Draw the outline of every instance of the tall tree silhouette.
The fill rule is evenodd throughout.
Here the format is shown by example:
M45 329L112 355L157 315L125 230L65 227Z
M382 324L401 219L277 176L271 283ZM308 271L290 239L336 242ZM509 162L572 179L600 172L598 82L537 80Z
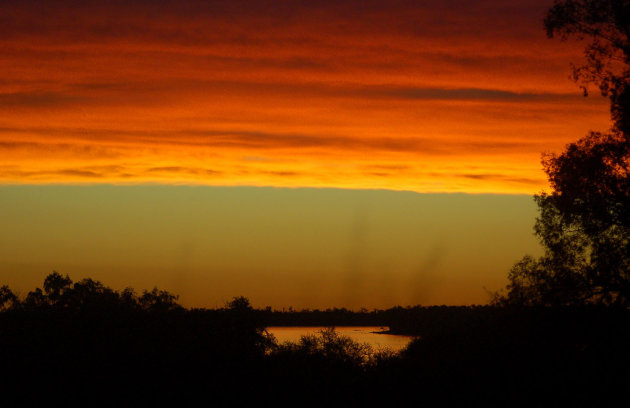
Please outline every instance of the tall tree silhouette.
M562 154L543 156L543 165L552 189L551 193L542 193L535 198L541 212L534 229L545 249L544 255L538 259L527 256L513 267L509 275L508 294L499 300L505 303L559 305L590 303L630 305L630 0L566 0L555 2L544 22L548 37L588 39L585 51L586 63L573 67L573 77L587 95L589 85L596 85L602 94L610 99L613 126L609 132L591 132L585 137L569 145Z

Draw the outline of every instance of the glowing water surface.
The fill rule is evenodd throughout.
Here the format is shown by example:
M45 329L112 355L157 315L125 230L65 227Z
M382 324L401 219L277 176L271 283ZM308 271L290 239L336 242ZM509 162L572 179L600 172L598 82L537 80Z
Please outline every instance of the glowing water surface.
M375 350L386 348L391 350L397 352L406 347L413 337L409 336L377 333L388 330L388 327L378 326L338 326L334 329L340 334L349 337L361 343L369 343ZM294 326L283 327L277 326L267 327L267 331L275 336L279 344L287 341L298 342L302 336L316 334L327 327L314 327L310 326L306 327Z

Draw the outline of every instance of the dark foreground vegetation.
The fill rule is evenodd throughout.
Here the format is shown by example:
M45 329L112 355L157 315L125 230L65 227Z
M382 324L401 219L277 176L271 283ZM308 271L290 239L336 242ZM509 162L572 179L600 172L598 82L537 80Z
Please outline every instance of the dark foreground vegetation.
M89 278L76 282L55 272L47 277L42 288L34 290L20 300L5 286L0 289L0 366L5 398L19 401L40 400L57 403L110 403L120 405L185 405L204 400L207 405L239 405L250 402L307 405L316 403L361 405L398 404L409 400L432 404L436 401L500 405L564 405L593 401L602 404L627 401L630 378L630 314L623 308L416 307L357 313L338 308L325 312L279 312L253 309L245 297L235 298L222 309L186 309L180 306L175 295L155 289L138 295L132 290L115 291ZM321 319L322 315L336 316L346 324L375 324L386 324L396 332L419 335L402 353L377 352L329 330L303 338L299 343L278 345L264 327L281 319L293 325L291 319Z

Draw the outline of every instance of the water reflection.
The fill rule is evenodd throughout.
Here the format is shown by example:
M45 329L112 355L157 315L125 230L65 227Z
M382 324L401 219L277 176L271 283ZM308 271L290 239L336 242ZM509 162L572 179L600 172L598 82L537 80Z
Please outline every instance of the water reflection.
M401 335L384 334L379 332L387 331L389 327L377 326L338 326L334 329L341 335L347 336L361 343L369 343L375 350L386 348L391 350L397 352L406 347L413 337ZM288 342L298 342L302 336L314 334L327 327L319 326L315 327L291 326L288 327L274 326L267 328L267 331L274 335L279 343Z

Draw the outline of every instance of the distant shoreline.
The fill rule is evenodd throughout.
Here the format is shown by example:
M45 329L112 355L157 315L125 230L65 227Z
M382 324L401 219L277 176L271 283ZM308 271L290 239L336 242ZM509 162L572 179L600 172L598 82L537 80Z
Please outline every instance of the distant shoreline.
M310 325L305 324L301 325L272 325L265 327L265 329L282 327L283 328L336 328L365 328L378 327L383 330L376 330L370 331L367 333L376 334L393 335L398 336L417 337L417 335L413 335L402 332L398 332L391 330L388 326L378 325L373 326L344 324L345 325L326 325L316 324Z

